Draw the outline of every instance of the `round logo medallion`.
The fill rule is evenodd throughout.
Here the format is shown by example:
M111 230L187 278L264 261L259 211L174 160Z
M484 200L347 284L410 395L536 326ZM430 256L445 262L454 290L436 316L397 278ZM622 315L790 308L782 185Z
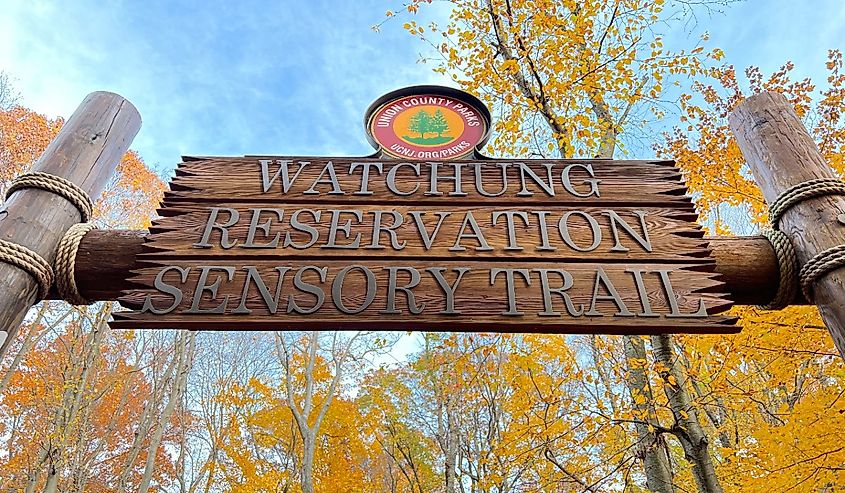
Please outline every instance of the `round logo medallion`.
M476 98L455 89L432 86L421 86L397 91L387 95L375 103L368 112L367 132L372 143L380 147L381 151L393 158L413 160L447 160L465 157L486 141L489 123L489 112Z

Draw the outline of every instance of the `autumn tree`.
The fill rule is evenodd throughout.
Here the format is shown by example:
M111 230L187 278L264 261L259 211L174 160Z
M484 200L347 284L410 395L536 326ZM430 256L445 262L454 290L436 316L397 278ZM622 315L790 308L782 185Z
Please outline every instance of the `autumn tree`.
M172 460L166 451L176 443L174 433L181 405L186 365L190 363L190 344L181 344L191 337L168 339L163 331L154 362L148 345L135 337L132 332L112 333L106 324L114 304L102 303L88 307L72 307L60 302L42 302L28 316L16 337L4 342L11 349L0 364L0 426L4 435L3 452L8 459L0 469L0 489L14 491L145 491L170 483L175 473ZM165 185L135 152L129 152L118 165L118 170L95 206L95 222L102 226L147 227ZM51 119L14 103L0 109L0 191L3 196L11 179L29 170L64 122L61 118ZM160 373L157 368L173 368Z
M0 110L5 111L9 109L16 104L19 98L19 95L14 88L11 78L7 72L0 70Z
M314 493L314 463L317 444L323 422L342 386L344 380L352 369L350 365L355 363L359 365L365 363L369 355L386 347L386 340L374 334L358 332L348 335L338 332L327 333L317 331L308 333L276 333L277 353L281 365L284 390L284 402L292 415L303 444L300 471L302 493ZM297 359L303 364L294 364Z
M662 31L690 19L694 8L708 8L711 2L701 2L695 7L687 2L628 0L582 2L470 0L452 2L450 21L446 26L422 25L411 19L403 27L437 50L438 72L448 74L464 88L476 94L499 114L490 150L493 154L544 157L551 155L612 158L623 142L627 129L641 127L664 114L662 103L667 86L684 78L704 76L708 61L721 59L721 50L706 51L702 43L675 51L664 47ZM664 437L666 430L688 430L681 426L658 427L655 404L661 396L653 394L647 342L659 344L664 350L651 352L652 356L662 358L661 367L672 368L676 357L674 342L666 339L645 340L638 337L626 337L622 342L625 368L622 378L637 415L631 422L637 434L637 457L642 458L647 486L652 491L674 491L670 453ZM705 450L684 450L693 459L700 491L721 492L706 442L696 442ZM591 350L597 376L607 375L600 352ZM680 412L683 407L681 395L670 392L666 397ZM415 14L426 1L422 0L407 3L406 10ZM704 436L694 419L683 422L697 436ZM590 343L593 348L608 346L595 337ZM606 392L618 392L618 387L606 381ZM682 443L693 443L680 435Z
M377 368L370 372L362 382L361 395L355 400L362 413L364 430L377 446L373 449L383 453L375 455L382 470L376 476L381 479L381 491L416 493L423 493L436 490L441 483L437 474L436 461L436 448L434 440L412 421L411 416L419 412L418 404L412 397L415 390L411 387L405 371L391 366Z
M716 471L725 484L738 491L829 491L844 479L841 425L845 405L840 398L844 389L843 365L814 307L793 307L772 313L749 307L735 308L744 330L738 334L709 339L681 336L684 350L676 363L687 368L689 379L685 388L717 442L722 459ZM766 205L750 174L728 125L727 115L750 95L773 90L785 95L816 141L823 155L841 177L845 171L845 127L841 118L845 107L845 78L842 53L834 50L828 53L826 84L820 87L809 78L793 79L794 64L787 63L768 77L757 67L747 68L741 78L732 65L715 69L712 80L695 82L681 100L681 124L665 134L656 149L660 155L676 157L698 204L712 230L726 235L735 232L752 233L767 223Z

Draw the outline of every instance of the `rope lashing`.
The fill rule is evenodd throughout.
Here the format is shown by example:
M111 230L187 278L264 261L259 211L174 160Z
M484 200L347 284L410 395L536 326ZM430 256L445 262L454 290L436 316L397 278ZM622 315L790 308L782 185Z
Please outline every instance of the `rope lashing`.
M799 285L806 301L813 302L812 284L829 272L845 266L845 244L826 249L812 257L804 266L797 270L797 259L794 248L788 237L779 230L779 223L784 214L795 205L806 200L822 196L837 195L845 195L845 182L834 178L819 178L799 183L789 188L779 195L769 208L769 217L772 230L762 232L770 241L778 260L779 280L777 293L771 302L758 308L772 310L783 308L794 302Z
M39 172L31 172L20 176L13 180L6 193L7 200L14 192L24 189L33 188L44 190L65 198L78 210L83 223L72 226L61 239L58 246L55 269L39 254L21 245L0 238L0 262L11 264L30 274L38 285L38 300L44 300L56 279L57 290L62 298L73 304L90 304L79 292L75 283L74 272L75 257L82 237L94 227L89 221L93 212L93 203L87 192L74 183L66 179L49 173Z
M812 302L813 298L812 288L815 281L828 273L841 267L845 267L845 244L826 249L812 257L801 269L799 273L800 283L802 292L807 300Z
M56 284L57 292L62 299L73 305L89 305L93 303L82 296L79 291L75 279L75 262L81 239L89 232L97 227L92 223L79 223L72 226L65 234L59 243L55 262Z
M786 234L778 230L774 230L766 229L761 234L767 238L771 244L774 250L778 264L779 278L778 286L775 296L765 305L758 305L758 308L765 310L780 310L790 305L795 299L798 289L799 284L797 275L799 267L796 253L791 242Z
M13 180L7 191L6 197L7 199L15 192L22 189L31 188L35 188L49 191L66 199L77 208L81 216L82 222L86 222L90 221L93 210L93 203L89 196L84 190L74 183L64 178L52 174L41 172L31 172L20 176Z
M845 195L845 182L832 178L819 178L800 183L789 188L779 195L769 208L769 219L773 229L779 229L779 222L785 212L795 205L809 199L823 196L834 195Z
M4 262L15 266L31 275L38 285L38 299L41 300L46 297L54 278L54 271L50 264L39 254L25 247L9 241L0 239L0 262Z

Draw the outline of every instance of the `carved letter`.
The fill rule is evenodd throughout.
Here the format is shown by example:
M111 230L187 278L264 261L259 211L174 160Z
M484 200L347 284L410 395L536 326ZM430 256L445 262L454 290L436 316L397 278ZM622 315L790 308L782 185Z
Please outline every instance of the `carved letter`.
M617 228L617 224L632 238L638 242L642 248L648 252L652 252L652 248L648 234L645 218L646 212L637 210L632 211L639 218L642 231L642 235L640 235L624 220L613 210L606 210L601 212L609 217L611 229L615 244L610 251L615 252L627 252L630 250L620 244L619 233Z
M378 174L382 174L383 170L382 163L378 162L375 163L367 162L365 163L351 163L349 171L350 175L354 173L355 169L360 166L362 169L362 178L360 190L352 194L355 195L373 195L373 192L368 189L370 174L370 169L371 167L375 168Z
M508 234L508 245L504 250L514 250L519 251L524 250L524 248L517 246L516 235L514 220L514 216L520 217L526 226L529 226L528 216L526 212L522 211L497 211L492 214L492 225L496 227L499 216L505 215Z
M418 178L420 175L420 167L419 163L406 163L400 163L391 167L387 174L386 184L389 190L393 193L400 196L410 196L417 192L419 188L419 183L411 190L407 192L400 191L396 186L396 174L399 169L404 166L411 167Z
M231 208L219 207L211 207L209 215L201 241L192 245L196 248L211 248L212 246L209 242L210 237L214 229L219 229L221 236L220 246L224 249L230 249L238 242L235 240L230 242L227 228L232 226L238 222L239 218L239 214L237 210ZM229 213L229 220L222 224L217 224L217 218L221 210Z
M643 272L647 272L646 269L637 268L625 269L625 273L631 273L634 278L637 291L643 309L642 313L637 314L638 317L659 317L659 315L653 312L644 283L642 275Z
M190 271L190 267L186 268L175 266L167 266L157 273L154 282L154 287L161 292L171 295L174 298L172 303L167 309L157 309L152 305L151 293L146 296L141 312L143 313L148 311L156 315L163 315L171 312L181 303L183 296L183 292L178 288L172 285L165 283L163 279L165 274L171 270L179 271L181 283L185 283L188 275Z
M595 179L595 177L592 165L576 164L570 164L561 173L561 178L564 188L571 194L577 197L586 198L592 195L600 197L598 185L602 180ZM587 171L592 178L583 180L583 183L590 184L590 191L586 193L581 193L575 190L572 184L570 176L572 169L576 167Z
M396 296L396 291L402 291L406 294L408 306L408 311L412 314L419 314L424 310L425 304L417 306L414 295L411 289L417 286L420 282L420 274L418 270L412 267L402 266L390 266L383 268L389 272L388 282L386 306L385 310L378 312L384 314L400 314L402 310L397 310L395 306ZM397 275L400 270L410 273L410 280L405 286L397 286Z
M267 193L275 180L281 175L282 179L282 188L283 194L287 194L293 183L302 171L311 162L299 162L299 168L291 180L289 177L288 165L293 162L289 160L277 160L276 163L280 166L279 170L274 173L272 177L269 176L269 165L273 160L262 159L258 161L261 168L262 182L262 189L263 193Z
M665 315L668 318L703 318L708 316L704 299L699 298L699 309L694 313L689 313L685 314L680 312L678 301L678 297L674 291L669 276L671 269L657 269L656 271L660 276L661 280L668 303L670 307L670 314Z
M520 275L524 280L527 286L531 286L531 281L528 269L494 268L490 270L490 286L494 285L496 279L499 273L505 273L506 285L508 300L508 310L503 312L502 315L511 316L523 316L525 313L517 311L517 299L515 291L515 273Z
M232 281L235 272L235 268L230 266L200 266L201 271L195 292L191 308L184 313L193 314L220 314L225 313L225 309L229 299L229 295L224 296L223 301L216 307L212 309L199 309L200 302L205 291L210 292L212 301L216 296L222 279L219 275L211 285L207 283L209 273L213 270L220 270L226 272L226 281Z
M611 300L617 305L618 311L614 316L635 316L627 308L622 298L619 294L612 282L602 267L597 268L593 292L589 311L583 314L587 316L604 316L596 310L596 301L601 300ZM604 284L605 288L609 295L597 295L601 284Z
M502 180L502 187L500 191L496 193L489 193L484 190L483 183L483 176L482 172L484 164L480 163L475 163L474 166L476 188L479 194L485 197L497 197L503 195L507 190L508 185L507 176L507 170L509 166L509 163L498 163L497 165L501 168Z
M311 238L306 244L297 244L292 241L290 232L286 232L283 244L283 248L291 247L295 249L306 249L314 245L319 238L319 231L315 228L307 224L303 223L299 220L299 215L304 212L311 214L315 222L320 221L321 211L317 210L303 209L299 209L294 212L291 217L290 222L292 228L298 231L310 233Z
M451 215L451 212L442 212L436 211L435 213L438 217L438 221L434 230L430 236L429 236L424 223L421 218L427 212L411 211L410 213L414 218L418 230L426 250L430 249L433 241L436 237L442 223L445 218Z
M549 211L530 211L530 213L537 215L540 229L541 241L541 245L535 249L538 251L556 251L556 247L552 247L549 242L548 229L547 225L546 218L550 213Z
M271 219L259 224L260 216L262 212L275 212L279 221L283 221L284 210L276 208L251 208L252 215L246 240L241 246L241 248L277 248L281 233L277 232L273 239L269 243L261 244L254 244L256 230L263 230L265 239L269 234L272 221Z
M371 270L365 266L359 265L351 265L339 271L332 284L332 296L334 305L342 312L346 314L356 314L361 312L367 308L373 302L376 292L376 280L375 276ZM342 291L344 282L347 275L353 269L361 270L364 274L366 279L366 294L363 302L358 308L354 309L347 308L343 303L342 299L343 295Z
M345 245L337 245L336 242L338 230L344 232L347 239L351 232L351 220L347 220L341 227L339 224L339 218L341 214L346 213L353 214L356 218L359 224L362 220L362 212L359 210L331 210L332 216L327 244L320 247L321 248L354 249L359 248L361 233L357 232L352 243Z
M471 212L467 212L454 245L448 251L464 251L467 249L459 244L464 237L469 238L473 238L478 241L480 246L475 248L476 251L489 251L493 250L488 243ZM472 233L465 233L466 227L468 223L473 231Z
M318 195L321 193L315 190L315 187L320 184L329 184L333 187L329 194L340 195L346 194L342 191L332 161L328 161L324 167L320 174L309 189L303 192L303 194L310 195ZM328 172L329 177L328 179L323 179L323 176Z
M552 177L552 171L553 165L548 163L542 163L547 172L547 183L544 183L542 179L527 165L523 163L514 163L519 165L521 189L516 195L519 196L532 196L535 194L526 188L526 172L530 178L544 190L546 194L552 197L555 196L554 183Z
M438 166L444 163L432 162L427 163L430 167L430 188L428 192L424 192L426 196L438 196L443 195L443 192L438 191L438 181L452 181L454 184L454 191L448 193L449 196L467 196L467 193L462 191L462 183L461 178L462 170L465 164L455 162L445 163L454 167L454 174L451 176L444 176L442 177L438 175Z
M305 282L302 278L303 273L309 270L317 271L320 281L325 284L328 267L307 266L303 266L296 273L294 279L294 286L301 291L311 294L315 296L315 303L311 308L303 309L296 303L293 294L289 294L288 302L287 313L310 314L315 312L323 306L325 299L325 293L321 287Z
M234 314L250 314L252 310L248 309L246 305L249 292L250 280L254 282L260 293L269 312L274 315L277 311L280 294L285 275L291 268L278 266L276 268L278 275L275 294L271 295L257 268L253 266L246 266L242 268L247 272L247 277L245 281L240 304L236 309L231 312Z
M372 212L374 216L372 239L371 244L364 248L371 249L382 249L386 247L380 245L381 232L386 232L390 237L391 246L395 250L401 250L405 248L407 242L403 240L400 244L395 230L402 225L404 220L403 215L396 211L386 211L376 210ZM390 226L383 226L381 220L384 212L393 216L393 224Z
M442 273L446 269L442 267L431 267L426 269L435 279L446 296L445 308L446 309L438 313L444 315L456 315L461 313L460 311L456 311L454 306L455 298L455 293L461 281L463 276L466 272L470 271L470 267L465 267L453 268L452 270L457 272L457 278L451 286L447 283Z
M564 301L567 311L570 315L575 317L582 316L584 311L583 304L576 309L570 297L564 292L573 287L573 279L570 273L565 270L559 269L547 269L539 268L533 270L539 273L543 295L544 307L544 311L537 314L540 316L559 316L562 314L553 310L552 294L557 294L561 296ZM553 273L559 275L562 280L562 285L557 288L551 288L548 273Z
M594 250L601 244L602 234L598 222L588 214L582 211L571 211L564 214L561 218L558 225L560 234L564 242L571 248L577 251L584 252L589 252ZM589 225L593 240L592 244L585 248L580 247L573 242L569 230L568 219L575 214L585 218Z

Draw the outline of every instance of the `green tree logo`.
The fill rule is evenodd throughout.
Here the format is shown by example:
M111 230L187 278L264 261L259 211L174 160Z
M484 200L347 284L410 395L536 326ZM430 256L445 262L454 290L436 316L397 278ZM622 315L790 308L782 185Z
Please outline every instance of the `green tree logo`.
M425 134L431 131L432 118L430 114L424 110L421 110L412 116L409 122L408 129L411 131L420 133L420 139L425 139Z
M440 109L437 109L433 116L425 110L421 110L411 116L408 125L408 130L414 133L418 133L420 137L403 136L403 139L413 143L425 145L436 145L445 143L454 139L454 137L442 135L450 130L444 114ZM430 133L434 133L438 136L428 137L425 136Z

